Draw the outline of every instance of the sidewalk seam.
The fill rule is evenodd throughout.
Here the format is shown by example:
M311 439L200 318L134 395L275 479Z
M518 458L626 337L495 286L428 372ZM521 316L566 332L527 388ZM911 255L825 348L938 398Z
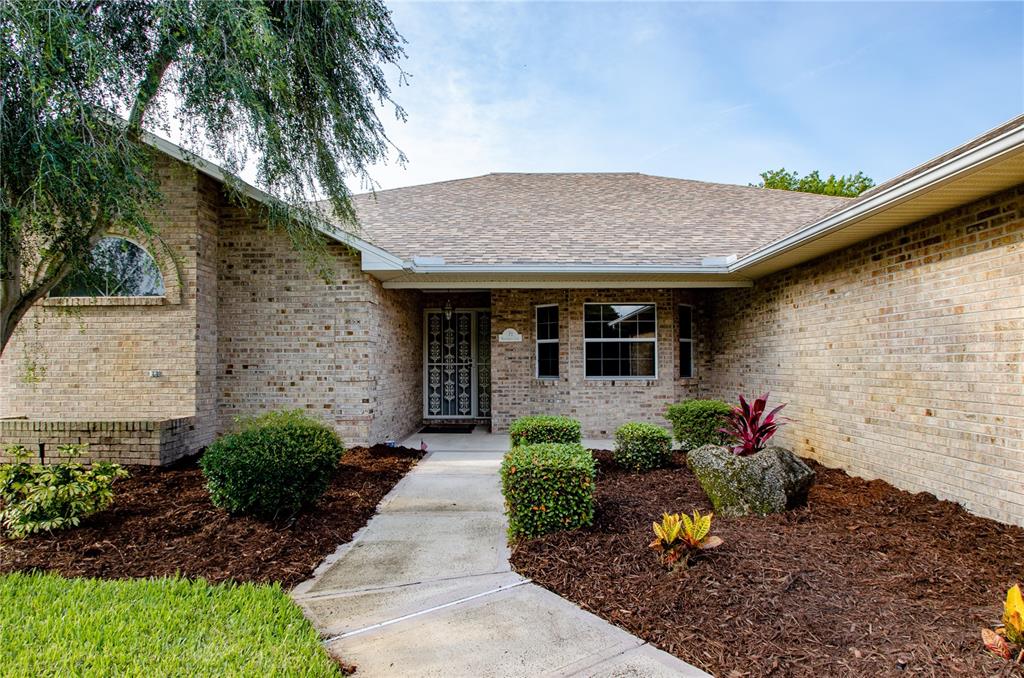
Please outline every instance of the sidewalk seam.
M379 623L333 636L321 641L325 646L338 640L381 628L403 621L421 616L431 612L455 606L477 599L498 593L527 584L532 583L528 578L524 580L445 603Z
M340 597L398 589L425 584L429 584L507 574L517 574L513 570L508 569L446 577L422 580L404 583L353 589L326 589L305 594L293 595L293 599L300 601L313 601L325 598Z

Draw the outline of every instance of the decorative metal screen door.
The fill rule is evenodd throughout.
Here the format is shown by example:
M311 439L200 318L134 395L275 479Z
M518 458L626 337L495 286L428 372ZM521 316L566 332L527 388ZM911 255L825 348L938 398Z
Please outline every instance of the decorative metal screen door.
M428 310L425 319L425 342L424 417L429 418L484 418L490 416L490 315L488 311L454 310L447 319L443 311Z

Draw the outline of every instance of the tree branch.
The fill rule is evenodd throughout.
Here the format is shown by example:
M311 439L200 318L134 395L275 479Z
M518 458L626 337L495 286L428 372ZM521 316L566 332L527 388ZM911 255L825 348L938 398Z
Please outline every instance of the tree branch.
M23 291L21 249L13 232L13 215L4 211L0 227L0 346L0 356L4 352L19 322L34 304L46 297L56 285L74 270L77 259L58 252L42 266L29 287ZM125 133L126 138L134 144L142 138L144 118L156 98L163 79L177 56L182 43L183 31L175 26L165 32L140 84L131 109ZM111 226L110 216L100 212L89 231L86 252L90 251Z
M146 113L159 92L159 88L167 71L177 56L181 43L181 31L175 27L165 33L147 69L146 74L141 82L129 116L126 131L126 135L131 141L136 142L141 138L143 130L143 120Z

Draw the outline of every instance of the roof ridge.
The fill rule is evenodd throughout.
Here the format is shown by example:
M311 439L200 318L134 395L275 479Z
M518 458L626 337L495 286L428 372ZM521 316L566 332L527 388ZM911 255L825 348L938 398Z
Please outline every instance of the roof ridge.
M352 197L366 196L411 188L421 187L460 182L476 179L484 178L494 173L488 173L479 175L427 182L385 189L365 191L358 193L353 193Z
M771 192L777 194L798 195L802 197L814 196L810 199L822 199L822 201L848 201L852 198L769 188L747 185L670 176L634 171L575 171L571 172L494 172L466 177L410 185L353 194L353 197L375 196L383 193L465 182L493 177L616 177L623 176L642 177L696 185Z

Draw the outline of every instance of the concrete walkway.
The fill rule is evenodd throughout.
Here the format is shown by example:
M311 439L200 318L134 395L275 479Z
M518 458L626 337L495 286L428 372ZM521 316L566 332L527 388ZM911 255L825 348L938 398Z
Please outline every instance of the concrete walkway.
M562 676L702 676L708 675L589 613L511 571L497 470L508 438L478 433L463 435L422 435L404 443L416 447L422 438L429 444L429 453L381 502L376 516L353 539L325 561L310 580L298 586L291 594L322 634L329 650L358 667L357 676L368 678L383 676L511 677Z

